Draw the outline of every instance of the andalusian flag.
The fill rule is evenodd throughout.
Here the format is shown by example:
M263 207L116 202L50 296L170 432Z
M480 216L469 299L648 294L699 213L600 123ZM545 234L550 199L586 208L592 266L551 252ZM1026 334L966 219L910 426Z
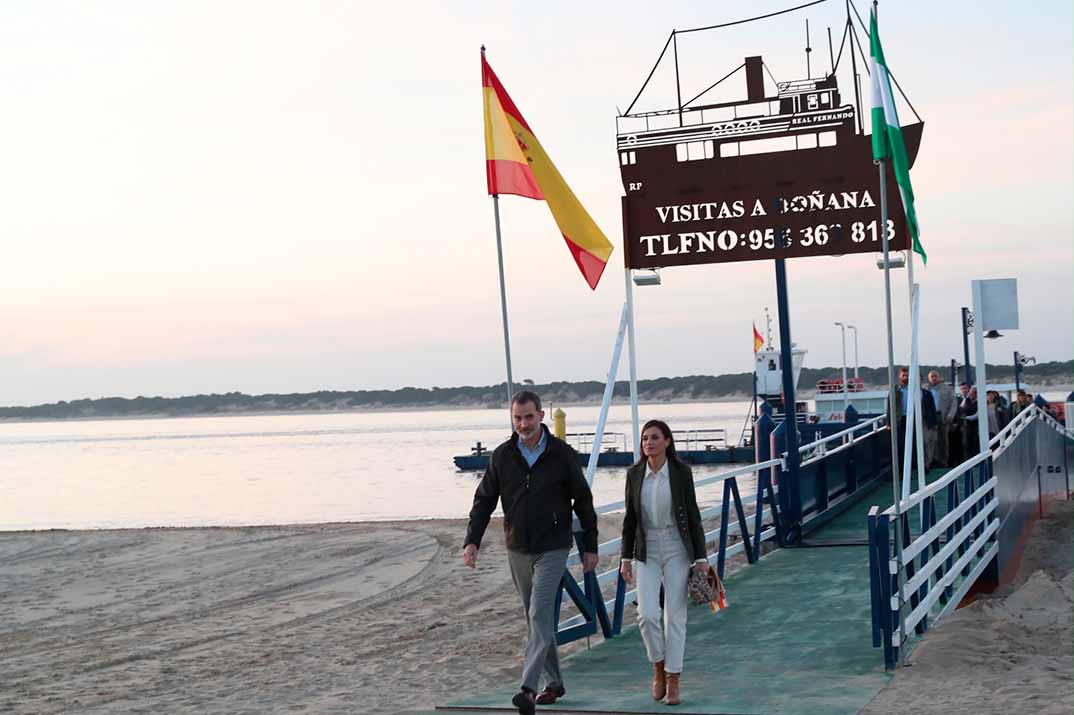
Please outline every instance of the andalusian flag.
M910 181L908 158L895 105L888 71L878 32L875 8L871 14L870 30L872 101L872 136L874 160L890 160L893 164L896 180L899 187L914 251L921 255L923 262L927 264L927 256L919 240L919 227L914 206L914 197Z
M595 290L613 247L575 196L545 152L529 126L487 62L482 51L482 76L484 100L484 121L488 191L490 195L511 194L546 201L574 259L590 287Z
M753 324L753 333L754 353L756 354L761 348L764 344L764 338L758 331L755 324Z

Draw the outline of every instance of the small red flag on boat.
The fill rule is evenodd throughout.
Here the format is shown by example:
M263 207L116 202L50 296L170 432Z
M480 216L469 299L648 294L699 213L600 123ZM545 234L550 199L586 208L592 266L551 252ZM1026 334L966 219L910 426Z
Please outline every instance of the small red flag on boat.
M753 324L753 331L754 353L756 354L761 348L764 344L764 340L762 336L758 331L755 324Z

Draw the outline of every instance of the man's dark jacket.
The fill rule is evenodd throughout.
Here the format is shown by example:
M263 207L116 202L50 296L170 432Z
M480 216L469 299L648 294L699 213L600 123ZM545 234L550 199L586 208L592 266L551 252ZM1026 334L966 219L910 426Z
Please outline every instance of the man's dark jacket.
M693 561L706 558L705 534L697 502L692 474L690 467L676 459L668 459L668 475L671 493L673 515L677 529ZM642 515L641 493L643 481L647 472L647 461L641 461L627 470L625 495L626 512L622 526L622 558L646 562L646 538Z
M543 424L547 446L530 468L519 449L517 433L494 450L484 475L476 490L464 545L475 544L478 548L498 499L502 502L506 547L511 550L532 554L572 547L572 505L582 527L584 551L590 553L597 553L597 520L591 491L579 466L576 452L569 445L553 436Z

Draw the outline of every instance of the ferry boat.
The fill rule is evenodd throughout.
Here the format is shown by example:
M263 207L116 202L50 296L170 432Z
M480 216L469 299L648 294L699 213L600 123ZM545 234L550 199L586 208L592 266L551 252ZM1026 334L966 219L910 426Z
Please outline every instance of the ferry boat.
M768 94L764 79L765 67L762 56L746 57L739 69L745 71L746 99L625 114L617 116L617 144L622 182L628 195L655 191L679 199L697 194L701 186L725 185L739 192L753 185L770 185L773 176L783 175L788 158L784 152L793 151L816 185L806 188L835 192L863 157L871 156L871 136L864 134L860 120L861 106L843 102L835 71L823 77L774 82L776 94ZM919 121L902 127L908 159L912 167L917 156L924 123Z

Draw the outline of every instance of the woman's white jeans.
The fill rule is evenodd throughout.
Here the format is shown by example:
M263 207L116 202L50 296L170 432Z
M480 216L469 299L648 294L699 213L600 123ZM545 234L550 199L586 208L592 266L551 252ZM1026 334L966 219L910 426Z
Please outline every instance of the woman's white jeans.
M634 561L637 584L637 615L641 634L650 662L665 661L665 671L679 674L682 670L686 638L687 610L687 580L692 563L677 529L674 527L646 532L646 562ZM662 583L665 591L663 619L661 615L659 595Z

